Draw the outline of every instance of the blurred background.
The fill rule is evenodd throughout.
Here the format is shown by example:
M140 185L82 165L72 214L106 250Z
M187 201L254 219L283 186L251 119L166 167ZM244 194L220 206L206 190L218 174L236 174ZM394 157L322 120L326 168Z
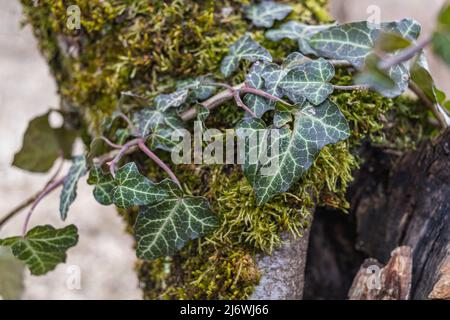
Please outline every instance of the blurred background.
M0 218L18 204L40 190L48 179L47 175L31 174L10 166L14 153L20 148L22 136L30 119L45 112L50 107L58 107L58 98L54 81L49 73L48 66L37 50L37 45L29 26L21 28L21 8L16 0L0 0L0 163ZM56 270L45 276L33 277L26 270L24 299L140 299L137 279L134 273L135 256L131 236L124 232L125 225L112 207L102 207L91 196L92 191L82 178L79 184L77 201L72 205L70 214L65 224L76 223L79 229L80 237L79 245L69 251L69 256L66 264L58 266ZM330 8L333 15L339 21L365 20L378 9L382 20L392 20L408 17L418 20L423 26L422 34L428 34L432 30L437 12L445 0L331 0ZM58 213L58 193L54 193L43 201L37 209L32 218L31 225L51 223L56 226L62 226ZM450 71L437 59L429 55L431 69L439 87L450 94ZM25 213L22 213L0 230L1 237L19 234ZM80 271L81 285L74 288L70 284L74 274Z

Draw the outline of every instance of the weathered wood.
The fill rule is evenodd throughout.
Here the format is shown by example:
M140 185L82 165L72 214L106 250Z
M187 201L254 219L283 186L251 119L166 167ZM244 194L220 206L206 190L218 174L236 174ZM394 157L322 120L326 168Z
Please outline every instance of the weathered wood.
M403 246L395 249L391 254L391 258L385 267L380 268L380 263L375 259L370 258L366 259L356 275L349 292L348 298L352 300L408 300L410 295L412 276L412 259L411 248L407 246Z

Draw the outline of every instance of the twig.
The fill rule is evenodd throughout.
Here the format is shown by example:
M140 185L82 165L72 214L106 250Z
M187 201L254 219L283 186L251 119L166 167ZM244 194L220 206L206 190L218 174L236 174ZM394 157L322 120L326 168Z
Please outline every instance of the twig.
M179 186L181 186L180 182L179 181L176 176L170 168L155 154L145 145L145 141L142 138L138 140L138 147L150 158L167 173L172 180Z
M410 90L415 93L420 100L424 103L426 107L430 109L436 118L439 122L440 126L444 129L449 127L450 125L450 118L444 109L438 104L433 103L425 94L414 82L410 82L409 85Z
M32 205L25 219L24 225L23 226L22 233L23 237L25 237L27 232L29 222L34 211L34 210L37 206L42 200L44 198L54 190L58 187L63 184L67 176L65 176L55 181L54 181L48 185L46 187L32 203Z

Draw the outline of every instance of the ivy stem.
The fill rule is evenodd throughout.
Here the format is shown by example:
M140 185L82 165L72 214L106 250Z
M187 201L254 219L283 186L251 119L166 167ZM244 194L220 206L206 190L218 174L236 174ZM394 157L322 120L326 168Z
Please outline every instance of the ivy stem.
M22 236L25 237L28 229L28 225L29 223L34 210L37 206L42 200L43 199L55 189L63 184L67 176L65 176L48 184L35 200L33 202L24 222L22 232Z
M139 139L141 138L137 138L129 141L122 146L121 146L119 151L115 157L108 163L110 172L113 178L115 178L115 174L117 165L118 163L121 159L131 147L138 145Z
M178 179L171 169L154 153L146 146L144 139L140 138L139 140L138 138L138 146L141 151L142 151L150 158L167 173L172 180L179 186L181 187L181 185Z
M332 87L336 90L348 91L359 90L369 90L370 88L370 86L366 85L353 85L345 86L335 85Z
M233 96L238 107L239 107L248 113L253 117L257 117L255 113L245 105L245 104L242 100L240 96L240 90L237 90L233 91Z
M107 138L104 136L100 136L99 138L101 139L111 147L115 149L121 149L122 147L122 145L116 144L112 142Z
M246 85L242 89L238 90L243 94L248 93L258 95L273 101L279 102L288 106L293 106L293 105L284 100L266 92L262 90L253 88Z

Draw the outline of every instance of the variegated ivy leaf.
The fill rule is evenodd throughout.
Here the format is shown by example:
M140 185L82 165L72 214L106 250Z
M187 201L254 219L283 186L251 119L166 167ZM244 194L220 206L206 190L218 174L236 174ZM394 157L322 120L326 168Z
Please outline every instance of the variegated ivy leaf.
M77 156L73 158L72 164L70 168L67 176L64 181L63 188L60 197L60 215L62 220L66 220L69 207L75 199L77 194L76 195L77 186L79 179L84 176L87 172L87 163L86 158L83 154L82 156Z
M274 115L273 121L273 125L277 128L280 128L292 121L292 114L291 112L283 111L276 111Z
M116 185L113 190L113 201L116 206L126 209L134 205L147 205L158 201L165 198L167 196L167 192L157 184L155 184L146 177L140 174L135 163L131 162L126 164L116 172L115 181Z
M329 81L334 77L335 71L333 65L324 59L320 58L318 59L309 61L300 65L289 71L285 77L281 81L279 85L285 92L289 92L293 95L302 95L310 102L316 106L326 100L329 95L333 92L333 86Z
M151 149L162 149L170 152L176 143L172 141L171 136L177 130L184 129L184 123L176 113L170 110L164 112L160 110L151 108L143 108L133 114L132 121L135 126L143 137L146 137Z
M322 56L327 58L334 59L345 60L351 63L356 67L360 69L364 66L365 59L372 53L377 40L381 32L397 32L407 39L412 41L416 40L420 32L420 26L416 21L408 19L398 21L382 23L378 28L365 21L349 23L330 27L314 34L309 41L311 46Z
M77 244L78 240L78 234L76 226L70 225L62 229L56 229L48 224L44 226L38 226L28 231L24 237L20 236L8 238L0 241L0 246L5 246L10 247L14 256L25 263L28 267L33 275L42 275L52 270L60 263L66 262L66 251Z
M331 26L333 26L336 24L320 25L308 25L295 21L290 21L282 25L281 25L279 29L270 30L266 32L266 38L272 41L276 42L286 38L289 39L294 40L298 42L299 50L302 53L306 55L318 55L316 51L310 46L309 41L310 37L314 34Z
M197 238L213 231L218 225L218 218L211 209L207 200L203 197L185 196L174 182L167 180L160 182L169 195L163 200L148 206L141 207L135 226L135 235L137 242L137 257L148 260L164 256L172 255L190 240Z
M300 179L301 175L309 169L318 153L325 145L334 143L346 139L349 135L349 129L347 121L334 103L328 99L320 105L315 107L309 104L294 113L294 124L292 129L286 126L278 129L271 127L269 132L261 119L247 119L240 123L238 128L248 129L252 132L263 130L272 136L273 141L268 141L264 139L258 140L257 144L248 144L251 139L247 140L246 154L250 156L253 152L259 156L264 153L269 156L268 161L252 161L247 157L243 167L244 173L254 189L258 205L264 204L277 194L286 191ZM260 146L266 142L266 146Z
M96 166L91 168L87 182L91 185L95 186L93 191L94 197L96 201L103 205L111 205L113 202L113 191L116 185L114 179L110 173L105 174L100 167Z
M288 5L284 4L276 3L272 1L262 1L260 4L251 6L246 9L245 13L247 18L251 20L254 25L258 27L264 27L269 28L273 26L275 20L282 20L292 11L292 7Z
M162 94L158 95L155 99L156 108L159 110L164 112L170 108L175 108L181 106L186 100L188 96L189 90L187 89L181 89L169 94Z
M207 99L213 95L216 91L216 87L206 84L212 81L206 77L199 77L195 79L189 79L181 81L177 84L177 90L188 89L189 91L189 95L196 101L203 101Z
M247 107L253 111L258 118L262 117L264 113L275 108L275 103L265 98L258 95L252 94L246 94L243 99ZM257 60L252 66L249 72L246 77L246 84L250 87L257 89L265 89L264 81L262 77L262 72L266 64Z
M229 77L233 72L237 70L240 61L245 60L251 62L262 61L271 62L272 58L269 52L263 47L255 41L247 34L242 37L229 47L229 54L222 60L221 69L222 74L226 77Z

